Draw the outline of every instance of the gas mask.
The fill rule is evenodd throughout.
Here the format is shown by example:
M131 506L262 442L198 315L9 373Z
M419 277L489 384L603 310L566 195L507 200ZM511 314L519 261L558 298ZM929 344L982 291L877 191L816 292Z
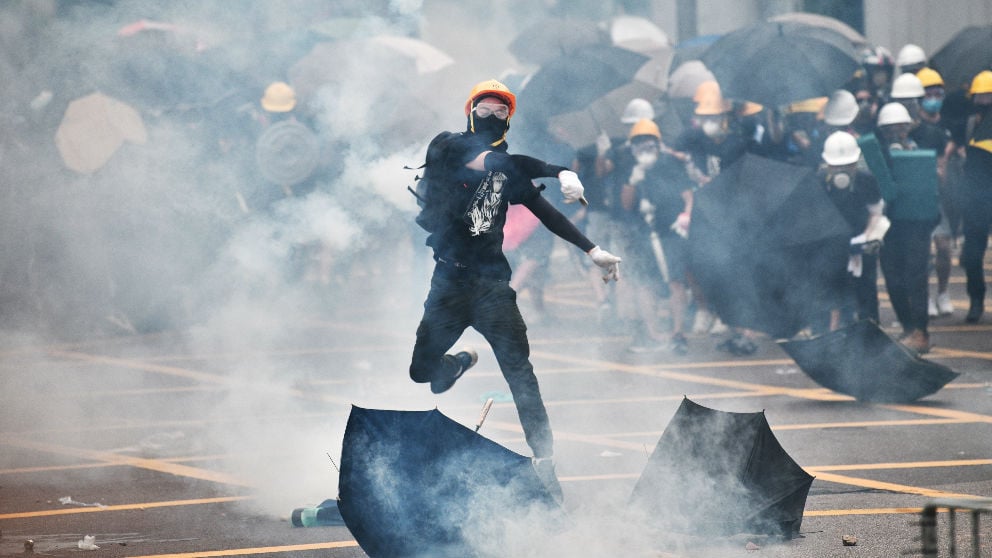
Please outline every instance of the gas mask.
M832 174L830 178L832 186L836 188L841 190L845 190L851 185L852 179L851 175L847 172L839 172Z
M502 120L493 115L483 118L478 117L477 115L471 114L469 124L469 130L481 137L488 143L492 145L497 145L502 142L509 128L509 119Z
M640 152L635 155L635 157L637 164L643 167L649 167L653 165L657 162L658 157L658 153L654 151L648 151L644 152Z
M706 136L710 138L717 138L722 136L724 132L722 123L714 120L706 120L701 125L701 129Z

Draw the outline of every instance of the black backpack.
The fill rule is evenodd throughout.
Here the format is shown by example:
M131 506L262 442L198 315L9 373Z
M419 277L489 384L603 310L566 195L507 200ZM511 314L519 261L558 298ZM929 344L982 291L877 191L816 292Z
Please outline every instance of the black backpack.
M416 188L406 187L416 198L421 210L415 220L418 225L428 232L433 233L444 218L446 213L443 200L438 198L437 188L431 187L439 179L439 175L443 170L443 161L444 145L459 134L451 132L441 132L430 143L427 150L425 163L419 168L424 170L423 176L415 176Z

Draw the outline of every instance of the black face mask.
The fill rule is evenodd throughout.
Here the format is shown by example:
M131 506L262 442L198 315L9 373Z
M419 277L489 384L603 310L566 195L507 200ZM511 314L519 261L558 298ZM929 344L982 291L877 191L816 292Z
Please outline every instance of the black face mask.
M480 118L472 114L468 123L469 131L472 131L474 125L474 132L488 143L491 144L503 138L509 128L509 124L508 120L502 120L493 115L484 118Z

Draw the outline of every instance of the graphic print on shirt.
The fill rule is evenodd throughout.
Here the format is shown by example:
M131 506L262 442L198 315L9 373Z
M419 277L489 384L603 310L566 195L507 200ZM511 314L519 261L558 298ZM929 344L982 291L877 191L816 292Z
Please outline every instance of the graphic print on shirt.
M469 230L473 237L488 233L492 230L497 212L502 202L503 187L507 177L504 173L497 171L490 171L482 181L474 195L465 215L466 220L470 226Z

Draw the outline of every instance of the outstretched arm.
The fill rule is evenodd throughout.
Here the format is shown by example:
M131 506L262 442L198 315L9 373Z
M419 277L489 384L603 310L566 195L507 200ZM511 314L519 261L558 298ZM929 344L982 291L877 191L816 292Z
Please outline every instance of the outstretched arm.
M580 248L586 253L596 246L563 214L542 196L538 195L524 204L552 233Z

